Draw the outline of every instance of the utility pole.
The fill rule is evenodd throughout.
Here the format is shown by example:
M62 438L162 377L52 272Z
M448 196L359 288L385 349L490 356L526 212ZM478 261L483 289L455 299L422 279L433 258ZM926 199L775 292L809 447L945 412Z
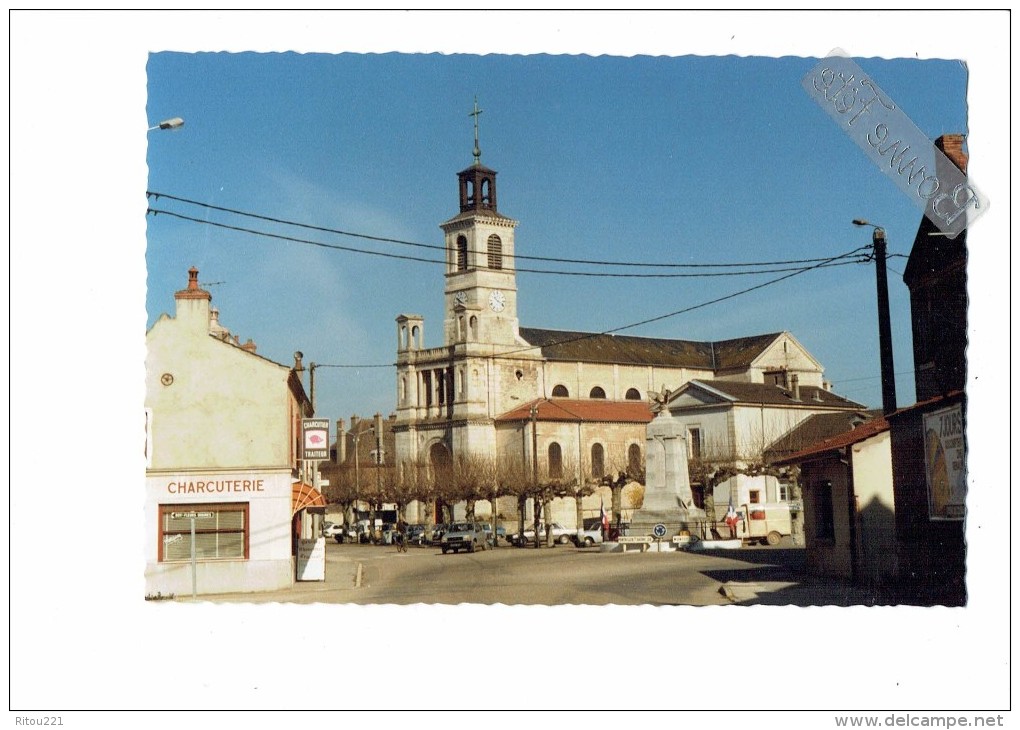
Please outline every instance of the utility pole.
M873 254L876 265L876 279L878 314L883 414L888 415L896 410L896 400L895 377L890 318L886 260L887 256L886 237L884 229L861 219L854 219L853 224L859 226L871 226L873 230Z
M315 371L317 364L311 361L309 367L310 376L309 399L313 417L315 414Z

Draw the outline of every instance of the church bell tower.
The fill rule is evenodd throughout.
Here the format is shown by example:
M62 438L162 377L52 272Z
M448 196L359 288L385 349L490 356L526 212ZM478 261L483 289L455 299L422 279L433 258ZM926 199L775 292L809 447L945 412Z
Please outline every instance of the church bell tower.
M445 309L444 331L445 344L468 343L507 345L518 344L518 331L514 247L514 230L519 223L498 212L497 204L496 171L482 165L478 134L478 119L483 110L478 109L476 98L473 112L475 139L473 165L458 173L459 193L459 214L440 225L445 235L446 258Z

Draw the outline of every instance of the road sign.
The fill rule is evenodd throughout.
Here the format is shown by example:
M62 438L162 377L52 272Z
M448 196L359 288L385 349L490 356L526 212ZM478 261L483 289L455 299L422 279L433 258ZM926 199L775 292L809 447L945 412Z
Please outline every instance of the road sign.
M658 538L663 538L666 534L667 530L665 525L661 523L657 523L653 528L653 535Z

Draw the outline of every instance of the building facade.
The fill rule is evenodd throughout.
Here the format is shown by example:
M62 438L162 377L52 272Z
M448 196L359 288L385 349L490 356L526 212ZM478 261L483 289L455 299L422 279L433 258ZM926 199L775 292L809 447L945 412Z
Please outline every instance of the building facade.
M733 380L692 380L671 393L665 406L686 431L689 463L692 467L692 490L696 505L705 509L707 497L711 496L709 520L720 520L730 504L735 506L795 501L790 482L780 478L779 470L771 469L776 445L789 438L802 424L816 417L860 412L862 406L817 385L800 385L800 374L792 373L785 379L777 375L768 382L744 382ZM779 343L784 350L802 358L809 357L789 335L784 334ZM799 521L799 509L794 505L792 518Z
M957 606L966 603L966 439L967 253L965 229L955 240L942 235L926 216L922 218L903 274L910 292L916 398L918 403L890 414L899 570L902 584L912 592L911 600ZM950 163L966 172L967 164L963 135L944 135L934 142Z
M147 458L145 512L146 594L186 594L192 591L192 524L194 520L195 582L199 594L279 589L294 582L296 549L301 509L321 502L321 497L296 479L300 449L301 419L312 413L296 370L259 356L251 340L243 346L220 325L211 304L211 294L199 287L197 269L191 268L187 288L175 293L176 316L162 315L147 332L146 393Z
M720 341L687 341L521 327L517 315L515 221L498 211L496 172L482 165L477 155L472 166L458 173L459 211L440 226L445 235L446 263L443 291L445 306L442 347L425 347L425 318L410 313L397 316L397 409L393 428L398 472L414 465L435 465L466 457L494 458L510 452L528 462L537 457L537 472L547 474L569 459L578 475L589 476L600 455L607 470L622 471L636 461L643 461L644 425L651 416L646 401L648 392L667 387L674 390L695 378L775 385L797 379L801 386L824 392L823 368L788 331ZM524 425L533 407L541 443L533 453ZM590 403L601 404L596 418L583 415ZM566 410L576 414L568 428L562 419ZM642 418L635 419L629 407L641 404Z
M818 575L835 577L874 586L888 582L897 575L896 537L889 424L883 417L877 417L782 458L778 464L799 466L798 481L803 494L804 507L805 563L807 568Z

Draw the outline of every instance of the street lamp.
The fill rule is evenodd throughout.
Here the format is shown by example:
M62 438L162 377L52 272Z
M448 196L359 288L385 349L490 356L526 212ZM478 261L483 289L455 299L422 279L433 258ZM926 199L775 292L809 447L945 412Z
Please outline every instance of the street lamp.
M184 120L179 117L175 117L163 121L154 126L148 128L147 131L152 131L157 129L162 130L174 130L178 129L184 125Z
M360 492L359 449L358 444L360 436L364 433L370 433L374 432L374 427L370 427L364 431L356 431L353 433L354 441L355 462L356 484L356 495L354 507L355 524L359 521L358 515L360 498Z
M886 263L886 238L884 229L863 219L855 219L851 222L857 226L869 226L873 228L873 255L876 265L876 280L878 307L880 356L881 368L883 414L888 415L896 410L896 399L894 370Z

